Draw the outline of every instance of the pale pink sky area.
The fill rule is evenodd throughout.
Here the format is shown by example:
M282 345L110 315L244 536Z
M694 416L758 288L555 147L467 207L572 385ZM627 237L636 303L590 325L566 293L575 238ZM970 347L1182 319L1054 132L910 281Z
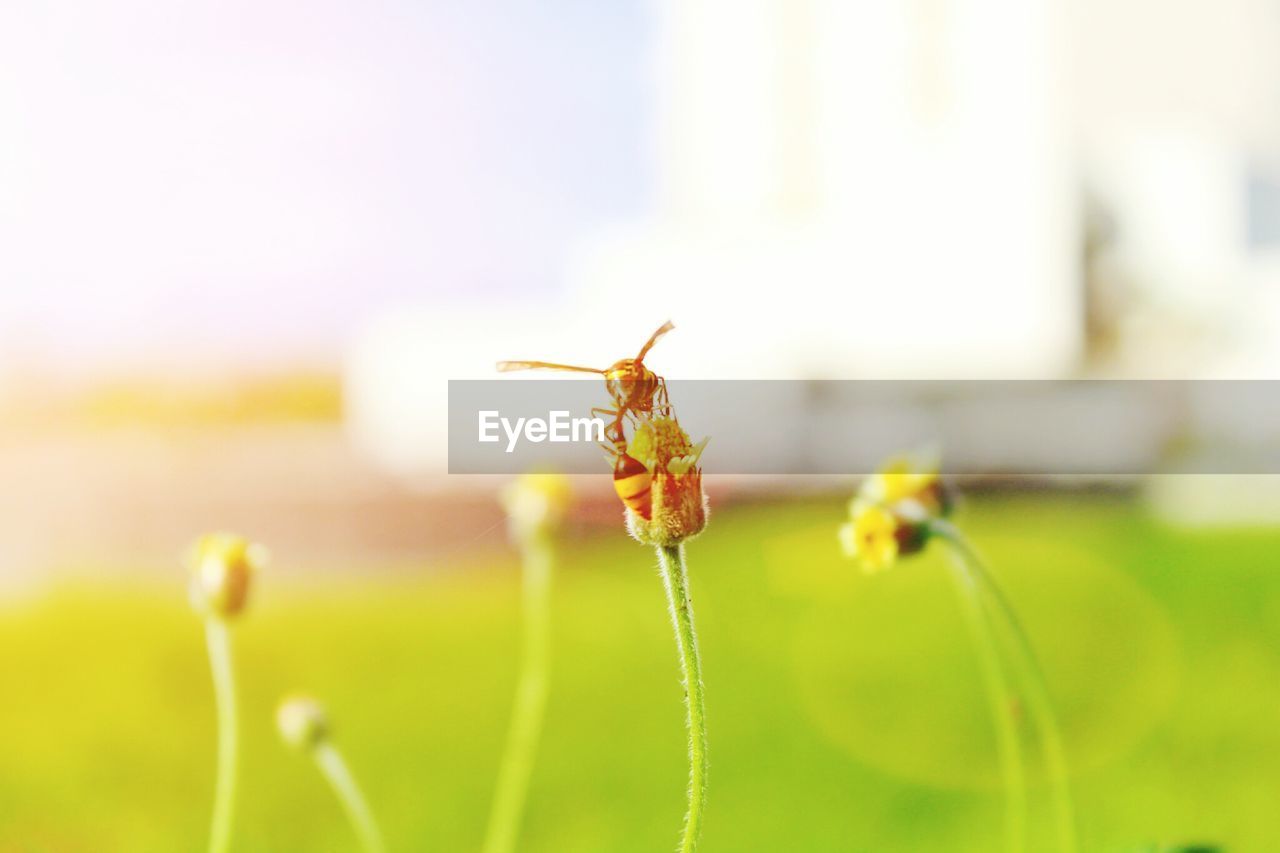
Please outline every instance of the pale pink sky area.
M53 2L13 0L0 7L0 359L32 359L72 371L129 366L156 360L258 363L333 356L365 317L392 306L544 298L558 288L565 256L575 241L601 225L632 216L645 204L648 166L644 135L650 106L646 51L651 23L642 3L428 2Z

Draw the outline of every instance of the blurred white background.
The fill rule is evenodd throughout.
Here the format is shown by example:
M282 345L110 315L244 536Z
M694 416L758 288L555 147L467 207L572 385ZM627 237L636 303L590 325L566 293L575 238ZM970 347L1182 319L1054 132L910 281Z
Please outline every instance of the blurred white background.
M1265 0L1036 0L1011 6L991 0L918 0L881 6L824 0L704 0L552 5L527 2L322 4L17 2L0 9L0 182L0 350L7 366L68 375L340 363L352 342L407 311L451 359L421 365L440 374L486 364L510 349L605 362L671 314L702 342L678 353L687 372L720 375L1063 375L1098 353L1129 371L1269 370L1280 313L1273 246L1280 237L1280 53L1280 9Z
M281 490L278 507L320 493L373 506L390 493L381 477L443 470L445 380L489 376L497 358L540 358L603 366L632 352L667 317L679 326L650 357L658 371L677 378L1050 377L1271 377L1280 369L1280 9L1269 0L907 0L893 5L814 0L626 0L605 4L488 0L473 2L87 3L11 0L0 12L0 474L41 481L49 500L10 496L16 550L25 531L71 528L151 542L171 495L204 476L202 497L231 512L244 471L260 471ZM201 422L212 411L219 433L192 439L169 422ZM134 527L93 513L139 503Z

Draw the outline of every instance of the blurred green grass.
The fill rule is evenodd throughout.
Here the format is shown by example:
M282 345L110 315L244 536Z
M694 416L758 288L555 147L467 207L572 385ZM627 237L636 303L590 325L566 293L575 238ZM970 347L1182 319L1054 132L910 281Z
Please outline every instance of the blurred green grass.
M844 502L839 496L721 511L688 550L707 680L711 752L711 792L704 851L999 850L1002 808L987 717L968 641L938 547L885 575L865 577L838 558L834 533ZM1039 647L1064 720L1086 850L1129 850L1153 841L1215 841L1235 850L1266 850L1280 834L1274 803L1280 774L1280 531L1185 532L1163 527L1121 498L1020 497L970 500L960 520L994 565ZM245 743L237 844L243 850L345 850L355 845L329 791L310 765L278 744L271 719L278 696L301 687L329 704L339 745L362 781L393 850L477 850L512 699L518 619L518 566L496 530L477 552L411 573L356 566L343 578L288 582L264 573L254 607L236 634ZM214 719L201 627L188 610L179 569L170 586L88 582L85 570L39 602L8 605L0 622L0 850L199 850L204 844L213 779ZM652 555L619 531L565 543L555 589L554 676L546 730L533 780L522 849L533 851L653 851L673 848L682 816L686 765L675 652ZM1043 788L1035 792L1036 849L1050 849Z

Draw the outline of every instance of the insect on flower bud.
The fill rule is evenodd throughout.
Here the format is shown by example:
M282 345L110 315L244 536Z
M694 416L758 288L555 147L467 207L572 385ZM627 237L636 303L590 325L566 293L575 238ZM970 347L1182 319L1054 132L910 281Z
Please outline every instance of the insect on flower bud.
M224 619L231 618L242 612L247 602L252 576L266 563L266 552L263 547L237 535L219 533L202 536L192 547L188 559L191 576L190 594L193 607L202 615Z
M561 474L523 474L502 491L502 502L508 516L509 527L512 537L519 542L551 534L560 526L570 502L571 491L568 479Z
M644 502L626 501L628 528L632 536L644 544L666 547L674 546L700 533L706 526L708 508L701 481L700 457L709 439L693 445L688 435L674 418L657 417L641 421L627 449L627 455L642 464L651 477L650 489Z
M297 695L283 698L277 707L276 716L277 727L283 741L291 748L302 750L310 750L327 738L329 733L329 720L323 705L317 700L309 696Z

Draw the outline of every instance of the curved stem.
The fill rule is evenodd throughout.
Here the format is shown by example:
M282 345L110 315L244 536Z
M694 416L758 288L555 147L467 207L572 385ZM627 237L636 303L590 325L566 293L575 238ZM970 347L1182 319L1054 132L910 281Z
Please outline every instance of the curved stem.
M544 717L549 685L551 548L545 537L532 537L524 546L523 585L523 622L524 628L521 673L515 696L511 721L483 848L486 853L511 853L515 848Z
M1008 850L1021 851L1025 849L1027 808L1025 766L1020 735L1013 711L1014 694L1010 690L998 652L995 639L974 578L963 560L955 559L953 577L979 657L996 737L996 743L1006 797L1006 831Z
M1067 853L1077 850L1076 826L1064 745L1046 680L1029 638L1022 626L1011 603L997 584L981 558L958 529L945 521L937 520L930 524L931 531L946 540L960 559L969 567L977 583L1003 619L1014 644L1014 659L1025 685L1028 703L1041 737L1054 805L1055 820L1061 849Z
M706 736L704 690L683 546L658 546L658 556L681 661L689 736L690 782L688 792L688 807L680 851L690 853L696 849L706 796L707 747Z
M329 741L323 741L314 748L313 755L315 762L336 793L357 834L366 853L383 853L385 848L376 822L354 778L341 755Z
M210 853L225 853L229 850L235 798L238 730L235 683L231 655L229 628L225 622L215 617L207 617L206 622L206 637L214 687L218 730L217 772L214 805L209 847Z

